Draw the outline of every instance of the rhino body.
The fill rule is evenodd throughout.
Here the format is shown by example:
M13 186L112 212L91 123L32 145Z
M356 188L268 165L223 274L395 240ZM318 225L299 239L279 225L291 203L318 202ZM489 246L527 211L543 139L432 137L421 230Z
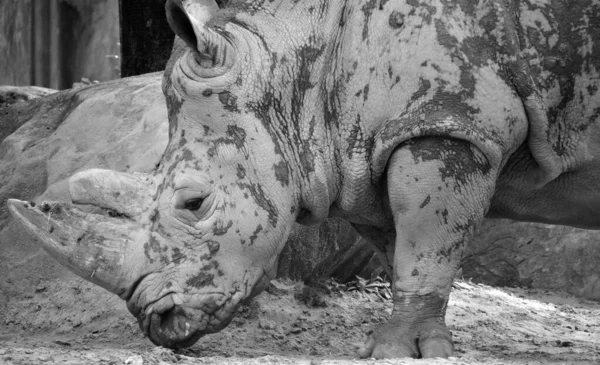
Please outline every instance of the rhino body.
M29 231L37 235L51 254L80 275L123 297L151 341L167 347L184 347L227 325L239 304L261 291L275 273L277 258L293 223L314 224L333 216L345 218L373 243L393 280L394 306L391 320L373 333L359 354L364 357L449 357L454 349L444 318L450 287L465 246L484 215L600 229L600 1L416 1L361 0L249 1L168 0L166 7L168 19L178 38L162 82L169 112L169 144L155 172L144 176L90 169L70 178L71 203L54 203L52 215L23 201L9 201L11 211ZM77 204L90 204L104 209L106 214L81 213Z

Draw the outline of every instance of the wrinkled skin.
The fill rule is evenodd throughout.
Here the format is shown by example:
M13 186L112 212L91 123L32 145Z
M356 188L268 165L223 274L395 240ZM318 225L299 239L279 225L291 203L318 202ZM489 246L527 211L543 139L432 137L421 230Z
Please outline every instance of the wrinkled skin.
M394 307L390 321L375 331L360 352L361 357L447 357L453 354L452 340L444 319L451 283L473 228L486 215L600 229L600 14L600 1L581 1L564 8L560 1L374 1L370 0L244 1L167 1L167 16L179 38L165 74L163 86L169 110L170 143L154 176L136 179L97 170L76 175L70 180L73 203L95 205L115 214L53 214L17 201L8 202L14 215L32 232L38 235L52 254L77 273L122 296L146 333L155 344L171 347L189 346L204 334L219 330L229 322L239 303L260 291L274 273L276 260L294 221L312 225L335 215L349 219L364 236L372 240L393 279ZM77 209L67 204L64 211Z

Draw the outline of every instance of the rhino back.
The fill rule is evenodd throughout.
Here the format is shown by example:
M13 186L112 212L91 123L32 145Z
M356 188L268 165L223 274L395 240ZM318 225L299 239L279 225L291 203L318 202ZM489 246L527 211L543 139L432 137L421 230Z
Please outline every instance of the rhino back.
M381 208L384 199L379 185L392 152L408 139L431 136L443 136L469 141L483 151L492 166L501 165L526 140L528 124L527 115L517 88L505 68L513 50L505 44L507 38L514 42L515 18L510 25L514 33L504 34L508 9L495 7L493 2L437 2L425 6L414 1L402 2L347 2L340 16L341 30L333 35L328 49L330 60L327 64L321 89L324 120L337 138L337 158L344 180L337 206L343 214L357 222L357 215L375 217L374 221L383 219L372 213Z
M337 207L347 217L372 215L382 203L378 185L391 153L406 140L425 136L440 135L469 141L482 150L492 165L503 166L490 216L592 227L597 224L600 171L599 154L600 139L599 56L600 2L583 1L571 6L559 1L535 2L433 2L426 5L415 2L366 2L346 2L338 17L341 30L331 32L328 50L329 58L321 87L323 119L337 138L336 152L344 182ZM560 216L547 216L547 210L559 208L568 203L573 209ZM588 216L587 222L581 221L584 214Z

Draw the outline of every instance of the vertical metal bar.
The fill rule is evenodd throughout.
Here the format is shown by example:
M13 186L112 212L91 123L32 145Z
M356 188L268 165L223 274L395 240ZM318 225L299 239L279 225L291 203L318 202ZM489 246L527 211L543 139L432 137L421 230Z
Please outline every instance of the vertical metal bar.
M32 33L33 37L32 42L32 67L33 71L32 80L34 85L50 87L50 83L48 77L48 69L47 65L48 57L47 53L48 49L48 4L47 0L33 1L33 29Z
M49 33L49 40L48 44L49 48L49 80L51 88L60 89L67 87L60 81L63 79L61 69L61 55L62 51L60 42L61 32L61 14L59 10L59 0L45 0L49 2L49 19L48 23Z

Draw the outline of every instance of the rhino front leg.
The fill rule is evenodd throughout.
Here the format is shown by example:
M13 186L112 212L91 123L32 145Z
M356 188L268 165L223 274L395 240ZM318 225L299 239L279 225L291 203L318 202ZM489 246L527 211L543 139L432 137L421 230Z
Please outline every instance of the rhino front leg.
M394 306L390 321L373 332L367 343L360 353L361 357L389 358L404 357L449 357L454 352L451 335L445 324L445 314L452 282L460 262L464 246L471 236L474 224L482 219L487 208L494 188L495 171L481 151L466 141L444 138L431 137L412 140L404 144L393 153L388 166L388 186L390 206L393 213L396 233L393 270Z

